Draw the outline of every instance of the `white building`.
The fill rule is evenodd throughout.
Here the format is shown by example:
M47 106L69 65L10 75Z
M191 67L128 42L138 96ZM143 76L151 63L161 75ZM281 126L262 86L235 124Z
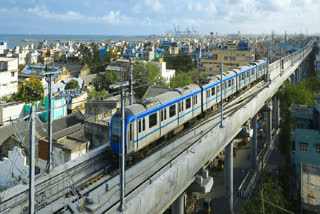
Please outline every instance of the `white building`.
M7 42L5 41L0 41L0 54L4 54L4 50L8 49L7 48Z
M18 82L18 59L16 58L8 58L0 57L0 97L7 96L17 92Z
M175 75L175 70L173 69L167 69L166 66L166 62L151 62L155 64L159 67L159 69L160 73L163 78L165 79L166 83L170 83L170 79L174 77Z
M27 52L26 59L26 64L30 65L34 63L37 64L38 62L38 53L36 52L29 52L28 54Z
M10 119L13 120L17 119L18 118L23 118L24 108L24 103L22 102L11 102L9 103L1 103L0 106L0 126L10 124Z

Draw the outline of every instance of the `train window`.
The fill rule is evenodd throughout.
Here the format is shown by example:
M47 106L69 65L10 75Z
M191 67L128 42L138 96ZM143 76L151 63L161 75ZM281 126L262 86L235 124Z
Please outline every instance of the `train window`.
M143 130L144 132L145 130L145 118L143 118L142 126Z
M197 104L197 95L195 95L195 104Z
M251 75L254 75L254 69L252 69Z
M211 95L214 96L215 94L215 88L214 86L211 90Z
M225 90L227 87L227 82L224 82L223 88L224 86L223 90Z
M141 118L138 122L138 128L140 134L141 131Z
M169 114L170 118L176 115L176 108L175 103L173 106L172 104L169 108Z
M186 99L186 109L189 109L191 106L191 98L187 98L189 99Z
M182 99L181 104L181 111L183 111L184 110L183 101Z
M242 74L241 77L242 80L246 79L245 78L245 74Z
M156 125L157 123L157 113L155 113L149 116L149 128L150 128Z
M210 97L210 89L209 89L205 92L207 92L207 97Z
M231 87L231 80L229 80L228 83L228 87Z
M232 85L234 85L234 81L235 79L233 77L232 81Z
M251 76L250 75L250 71L247 72L247 77Z
M132 141L132 124L130 124L129 129L129 141Z
M220 91L220 86L218 84L217 89L217 93L221 92Z

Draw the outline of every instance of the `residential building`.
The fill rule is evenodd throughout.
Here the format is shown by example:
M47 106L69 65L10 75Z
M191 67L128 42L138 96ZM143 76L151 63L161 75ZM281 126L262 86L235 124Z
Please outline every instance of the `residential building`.
M185 54L191 54L193 50L193 49L192 45L187 44L183 44L182 46L181 44L181 52Z
M16 92L17 92L18 82L18 59L14 58L8 58L0 57L0 97L8 96Z
M254 61L255 60L255 56L253 51L249 51L229 50L220 50L212 52L212 56L208 58L202 58L200 59L200 63L198 65L198 69L205 71L208 73L213 74L218 74L220 71L220 63L223 62L223 72L231 70L231 68L236 68L236 67L244 65Z
M53 120L54 120L67 116L67 107L65 98L56 96L58 97L54 97L52 104L53 108L52 116ZM36 107L36 112L42 112L44 113L40 114L40 118L45 122L48 122L49 114L49 98L47 95L44 100L39 101L35 103ZM24 114L25 116L29 115L30 110L31 108L31 104L26 104L24 107Z
M154 46L153 44L146 46L143 52L143 59L147 61L152 61L154 58L155 57Z
M6 53L4 52L8 47L7 46L8 42L6 41L0 41L0 55Z
M166 83L170 83L170 79L174 77L175 75L175 70L173 69L167 69L166 66L166 62L163 62L162 58L160 58L159 62L153 62L155 61L151 62L155 64L158 66L161 76L165 79Z
M83 155L89 151L90 141L78 138L69 136L70 132L74 132L73 127L68 127L67 129L60 132L54 134L52 138L53 140L52 146L53 148L53 166L56 167ZM48 159L48 140L46 137L39 140L39 156L38 161L40 169L44 170L46 168L46 164ZM79 129L84 128L79 125Z
M291 105L291 118L295 121L291 131L292 153L291 157L296 169L296 172L298 176L298 190L301 194L303 208L317 213L320 211L319 202L319 198L314 197L320 195L320 182L314 182L320 178L320 141L319 143L320 135L320 97L318 94L314 107L294 104Z
M14 120L19 118L23 118L24 114L24 103L22 102L11 102L7 103L1 103L0 106L0 126L10 124L10 120Z
M38 53L37 51L34 51L27 53L26 58L26 64L30 65L35 64L39 63L38 62Z

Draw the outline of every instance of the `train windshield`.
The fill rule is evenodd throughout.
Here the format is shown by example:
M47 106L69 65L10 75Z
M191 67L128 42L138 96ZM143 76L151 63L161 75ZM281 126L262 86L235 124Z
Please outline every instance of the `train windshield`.
M116 143L119 143L120 142L121 130L121 117L120 119L119 115L114 115L112 118L111 126L112 124L111 131L111 140Z

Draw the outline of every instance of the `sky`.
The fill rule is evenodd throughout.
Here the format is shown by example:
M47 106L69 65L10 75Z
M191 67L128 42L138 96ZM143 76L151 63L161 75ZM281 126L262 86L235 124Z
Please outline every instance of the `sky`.
M281 34L285 32L292 33L316 33L320 32L319 28L320 16L320 0L0 0L0 34L73 34L96 35L140 35L163 34L173 30L174 25L179 25L181 29L192 28L203 34L209 34L209 32L230 33L266 33L270 34L272 30Z

